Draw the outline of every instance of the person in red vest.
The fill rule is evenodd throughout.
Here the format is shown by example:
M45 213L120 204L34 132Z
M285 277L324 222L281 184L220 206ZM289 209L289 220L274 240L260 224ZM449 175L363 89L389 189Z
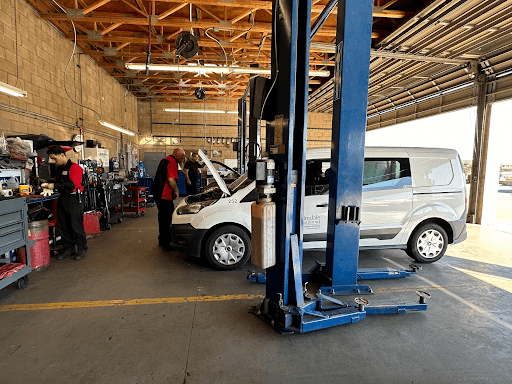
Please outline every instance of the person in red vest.
M81 197L83 190L82 181L83 169L77 164L68 159L64 150L59 146L52 146L47 152L50 158L56 164L56 172L55 181L41 184L42 188L55 189L59 192L59 196L57 208L57 223L61 236L61 240L64 250L58 255L57 259L60 260L67 258L75 254L75 245L77 248L75 260L81 260L87 255L87 241L83 223L83 203Z
M159 242L159 246L163 247L165 250L169 250L169 245L171 241L171 231L172 217L174 210L174 200L179 197L179 192L177 184L178 176L178 165L183 162L185 155L185 151L180 148L176 148L173 152L173 154L168 156L161 160L157 169L152 189L152 194L157 206L158 210L159 234L158 238Z

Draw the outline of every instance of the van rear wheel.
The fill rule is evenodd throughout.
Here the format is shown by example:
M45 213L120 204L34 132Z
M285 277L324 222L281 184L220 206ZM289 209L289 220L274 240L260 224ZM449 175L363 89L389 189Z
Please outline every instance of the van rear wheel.
M239 227L232 225L227 225L219 228L212 233L208 238L205 244L205 256L209 263L215 268L219 270L231 270L244 266L251 255L251 242L247 233Z
M446 232L440 225L433 223L427 223L418 228L410 239L407 251L408 255L419 262L424 263L432 263L440 259L445 254L448 244L448 237Z

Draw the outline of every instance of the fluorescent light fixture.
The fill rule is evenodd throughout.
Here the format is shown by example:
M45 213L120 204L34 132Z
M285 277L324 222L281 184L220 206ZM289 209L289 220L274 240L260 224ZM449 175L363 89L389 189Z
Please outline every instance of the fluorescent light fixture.
M0 92L1 92L17 97L27 97L27 92L21 89L2 82L0 82Z
M122 128L107 122L100 120L99 123L100 124L111 129L124 133L128 135L133 136L135 135L135 133L126 129Z
M169 112L174 112L179 113L177 112L188 113L213 113L220 114L225 113L225 111L219 110L206 110L196 109L198 110L192 109L185 109L169 108L165 108L164 111Z
M192 109L187 109L169 108L165 108L164 111L167 112L172 112L179 113L177 112L188 113L205 113L224 114L238 114L238 111L234 111L214 110ZM247 114L249 114L249 111L247 111Z
M268 69L247 67L236 67L196 65L185 65L163 64L150 64L148 67L150 71L160 71L179 72L214 73L229 74L233 73L238 74L251 74L270 75L272 70ZM309 70L309 76L326 77L330 77L330 71L326 70ZM139 71L147 69L145 64L126 63L125 65L126 69Z

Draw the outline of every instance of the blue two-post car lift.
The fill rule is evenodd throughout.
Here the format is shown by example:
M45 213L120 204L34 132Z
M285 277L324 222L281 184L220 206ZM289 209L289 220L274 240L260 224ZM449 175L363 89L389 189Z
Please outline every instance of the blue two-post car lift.
M373 0L342 0L338 1L336 48L336 62L334 72L332 143L326 259L325 265L319 265L307 274L302 274L304 197L309 73L309 51L312 34L311 21L311 0L273 0L272 41L272 72L267 91L261 105L261 117L267 121L266 148L269 158L275 162L275 193L272 198L276 205L276 264L265 270L266 293L261 306L255 310L255 314L281 332L306 332L359 321L369 314L382 314L426 310L425 298L431 296L419 291L420 301L413 303L369 303L366 299L358 297L350 301L343 301L335 296L373 293L369 285L358 285L358 280L386 277L401 277L417 272L415 267L410 271L402 271L402 276L388 270L358 270L359 239L366 122ZM324 285L313 295L304 288L309 281L320 276ZM326 11L321 14L313 29L314 35L330 12ZM332 10L336 2L332 0L325 8ZM258 280L258 275L252 275L253 279Z

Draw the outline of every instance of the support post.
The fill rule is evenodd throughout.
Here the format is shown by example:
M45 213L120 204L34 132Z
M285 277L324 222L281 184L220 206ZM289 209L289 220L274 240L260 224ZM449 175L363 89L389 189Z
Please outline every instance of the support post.
M292 257L290 237L297 234L299 265L302 259L302 241L301 222L303 214L304 184L307 118L307 106L309 79L309 56L311 5L311 0L273 0L272 19L272 49L271 53L272 63L271 92L264 104L275 103L271 106L275 111L273 121L267 122L266 140L270 158L275 161L276 169L275 185L276 193L273 198L276 204L276 234L278 238L276 252L277 264L267 270L266 300L270 302L268 315L273 317L273 306L280 302L285 306L290 304L296 305L296 286L301 285L295 278L291 267Z
M332 282L332 287L325 287L326 291L345 293L358 292L372 292L368 286L357 286L357 276L359 245L359 228L361 211L367 105L373 1L342 0L338 2L336 45L336 56L334 80L334 92L332 134L331 169L329 191L329 201L326 260L326 273Z
M468 204L467 223L481 224L481 217L483 205L483 201L485 174L485 167L487 156L488 136L489 132L490 120L491 106L487 104L486 95L487 97L487 77L485 73L479 72L476 79L477 85L477 116L475 130L470 190Z
M262 148L261 147L261 120L254 118L251 115L249 118L249 134L248 157L248 161L251 162L256 161L261 155Z
M246 97L244 96L238 100L238 135L239 139L237 155L237 160L239 173L242 175L247 171L246 166L246 155L245 151L247 132L247 108Z
M492 106L491 104L487 104L485 110L483 126L483 131L481 145L482 146L480 163L478 179L478 187L476 207L475 224L482 224L482 218L484 195L485 177L487 169L487 158L488 150L489 134Z

